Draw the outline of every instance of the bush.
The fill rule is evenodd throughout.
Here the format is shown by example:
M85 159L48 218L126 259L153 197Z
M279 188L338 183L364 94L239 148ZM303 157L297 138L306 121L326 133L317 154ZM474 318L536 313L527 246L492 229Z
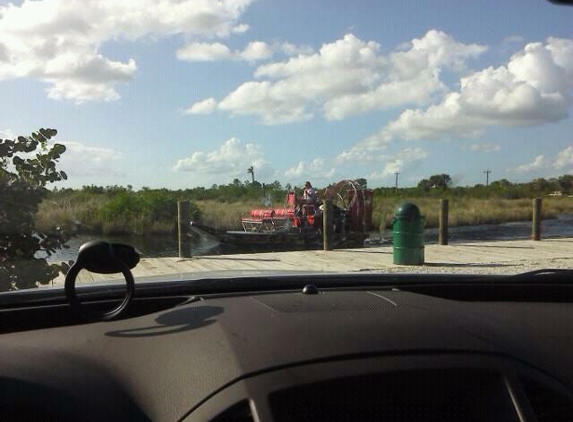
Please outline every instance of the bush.
M49 146L48 141L58 133L52 129L41 129L28 137L21 136L12 140L0 138L0 214L0 291L35 287L39 284L46 284L58 276L59 272L67 269L67 265L48 264L45 258L37 257L38 253L49 256L64 244L68 237L60 230L54 229L48 233L38 232L35 226L35 220L40 204L48 192L45 185L67 178L66 174L56 169L57 162L66 149L61 143Z

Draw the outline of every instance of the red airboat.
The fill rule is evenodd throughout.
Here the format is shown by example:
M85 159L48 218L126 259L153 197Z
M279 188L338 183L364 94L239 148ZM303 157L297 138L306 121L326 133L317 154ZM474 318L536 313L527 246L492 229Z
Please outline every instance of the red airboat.
M358 182L351 180L343 180L319 192L317 201L313 204L306 203L293 192L287 193L284 206L280 207L251 210L241 221L243 230L231 231L218 231L192 222L192 227L206 231L217 237L222 248L241 251L311 249L322 247L323 237L323 212L326 198L332 201L332 245L337 248L352 247L362 247L372 227L372 191L361 186Z

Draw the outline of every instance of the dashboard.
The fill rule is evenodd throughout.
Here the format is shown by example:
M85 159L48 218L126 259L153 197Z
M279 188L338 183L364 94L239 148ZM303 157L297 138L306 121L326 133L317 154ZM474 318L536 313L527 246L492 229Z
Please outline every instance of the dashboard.
M0 340L0 420L83 421L120 420L172 422L177 421L371 421L564 421L573 419L573 314L569 286L554 287L550 293L536 286L523 287L519 299L509 297L502 286L472 284L470 291L428 283L404 288L363 286L359 282L345 287L242 292L195 296L149 297L136 300L133 313L121 319L105 322L80 323L69 321L63 304L0 311L0 318L18 320L20 324L3 325Z

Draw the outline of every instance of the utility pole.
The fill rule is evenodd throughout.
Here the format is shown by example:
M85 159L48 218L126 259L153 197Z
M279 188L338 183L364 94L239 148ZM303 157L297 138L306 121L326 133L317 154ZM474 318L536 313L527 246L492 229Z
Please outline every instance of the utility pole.
M486 188L489 184L489 174L493 172L492 171L488 169L482 173L486 174Z
M395 188L397 192L398 189L398 177L400 173L398 172L396 172L394 173L396 177L395 180Z

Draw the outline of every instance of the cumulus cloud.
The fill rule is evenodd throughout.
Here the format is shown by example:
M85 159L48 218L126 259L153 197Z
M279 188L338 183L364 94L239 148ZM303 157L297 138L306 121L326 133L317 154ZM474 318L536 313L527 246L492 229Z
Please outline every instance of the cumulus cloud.
M250 42L244 50L237 55L241 58L246 61L252 62L269 58L273 55L273 51L270 46L266 43L261 41L253 41L255 42Z
M190 43L178 50L177 49L176 55L178 59L191 62L215 61L218 60L231 58L233 54L229 48L225 45L220 43L204 43L196 42L194 43Z
M549 38L546 43L530 43L512 57L506 65L496 68L490 67L462 78L460 91L447 94L442 101L425 109L407 109L395 120L388 123L377 135L380 141L398 138L407 139L435 139L449 136L454 137L473 137L481 135L488 126L529 126L559 121L568 115L568 109L571 103L571 88L573 84L573 40Z
M467 60L477 57L486 50L485 46L461 43L441 31L431 30L419 39L415 39L389 55L380 54L380 44L373 41L364 41L349 33L335 42L324 44L316 54L309 49L282 43L282 50L297 56L287 60L265 64L257 68L254 73L255 80L246 82L218 102L218 108L236 115L255 115L265 124L277 124L308 120L318 112L329 120L340 120L350 115L409 104L424 104L447 89L440 79L441 70L461 71L465 68Z
M213 43L197 42L192 42L187 44L176 52L177 58L184 61L193 62L197 62L220 61L224 60L245 61L251 63L269 59L277 52L290 56L309 54L313 52L312 48L308 46L298 46L288 42L269 44L262 41L252 41L247 44L243 50L237 50L233 51L224 44L217 42Z
M94 176L100 179L104 179L112 177L124 177L125 173L119 169L122 167L117 165L122 156L121 152L111 148L86 145L80 142L70 141L64 141L60 143L66 146L66 151L62 156L57 167L67 173L69 179L79 179L89 177L92 181Z
M253 62L270 58L273 54L273 50L267 43L260 41L252 41L241 51L231 51L226 45L219 43L202 43L198 42L190 43L179 49L176 53L178 59L190 62L200 62L226 60L243 60L249 62Z
M528 172L541 169L542 168L547 167L547 166L549 162L545 156L546 155L539 155L535 157L535 158L532 162L525 164L519 166L514 169L515 172Z
M208 98L202 101L201 101L194 104L190 107L185 110L185 114L208 114L212 112L216 108L217 104L216 100L213 98Z
M418 162L428 157L427 151L421 148L407 148L393 154L381 155L378 160L383 166L382 172L374 172L368 176L369 179L378 180L403 170L412 168Z
M244 33L250 29L249 25L245 24L240 24L238 25L237 25L232 28L232 32L238 34Z
M257 177L271 177L273 173L264 157L260 146L254 143L245 143L234 137L226 141L217 149L209 152L199 151L195 151L188 157L178 160L172 169L175 171L191 173L195 179L194 181L199 184L204 183L228 183L236 177L243 181L247 176L246 169L253 165L255 169Z
M300 161L297 165L290 168L286 170L284 174L287 178L294 179L299 179L307 175L312 174L315 180L320 179L327 179L333 176L335 172L334 168L330 167L325 159L321 158L316 158L309 162L304 161Z
M518 167L508 170L513 172L524 173L545 169L552 169L560 171L565 171L569 172L573 171L573 147L568 147L557 153L554 157L547 157L544 155L538 155L532 162L517 166Z
M167 37L175 35L183 35L187 37L223 37L233 33L246 31L249 27L239 22L240 16L252 0L166 0L159 2L152 0L105 1L93 0L75 1L57 0L25 1L19 5L9 4L0 8L0 80L25 77L35 78L49 83L48 94L51 98L72 100L78 102L93 100L113 101L120 97L115 88L118 83L131 80L137 68L133 59L115 60L105 57L100 52L101 46L107 42L135 41L147 37Z
M553 167L557 169L562 169L566 168L573 169L573 147L568 147L557 154L557 155L553 163Z

